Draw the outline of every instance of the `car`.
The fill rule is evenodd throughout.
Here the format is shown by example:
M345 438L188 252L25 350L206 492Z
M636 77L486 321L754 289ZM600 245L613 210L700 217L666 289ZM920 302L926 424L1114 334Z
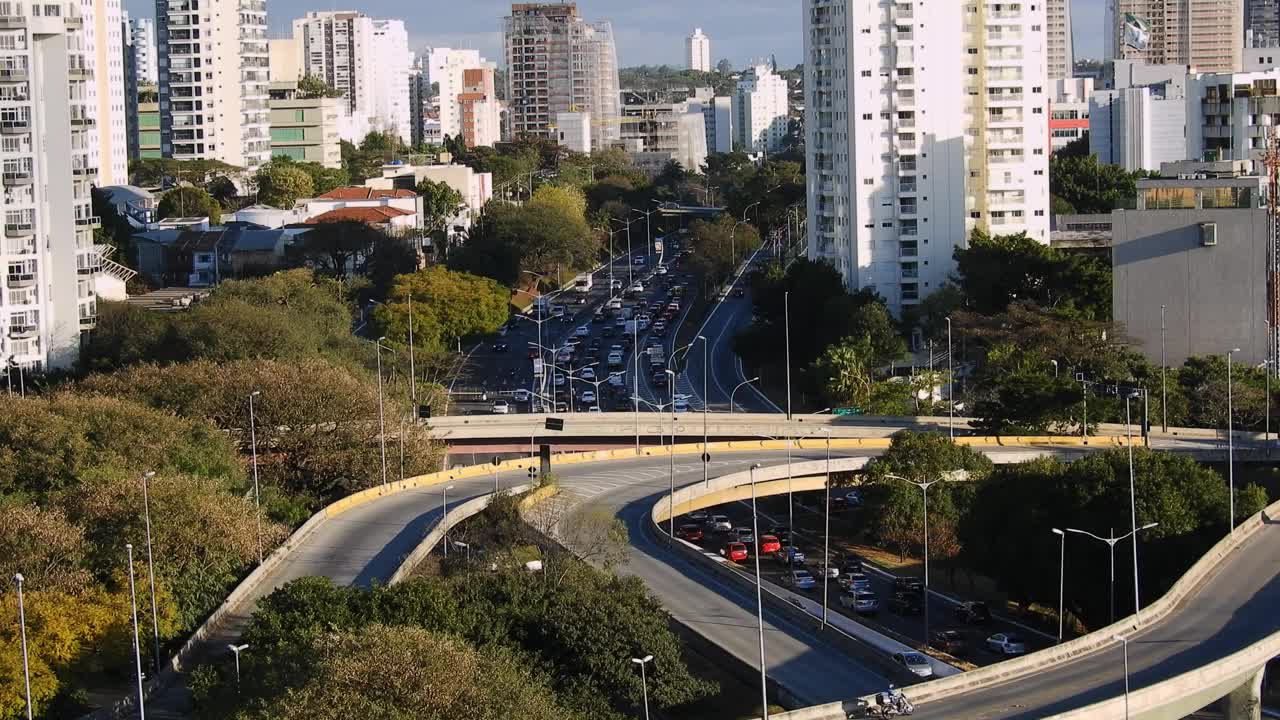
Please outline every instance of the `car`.
M877 596L873 592L865 591L857 591L855 592L842 592L839 597L839 601L842 607L864 615L874 615L878 613L879 609L879 604Z
M811 589L816 586L816 581L812 575L808 570L798 569L794 569L782 575L781 581L783 586L801 590Z
M843 560L840 568L842 575L848 575L865 572L865 562L860 556L854 555L846 555Z
M733 292L733 297L738 298L744 297L745 293L743 288L736 288Z
M589 405L596 403L596 396L594 390L583 390L580 395L580 402Z
M668 272L667 268L663 265L659 265L655 271L657 275L666 275Z
M590 327L587 325L581 325L576 328L574 332L574 336L580 338L584 338L590 336Z
M691 542L697 542L703 539L704 535L702 527L696 524L681 524L676 532L676 536L681 539Z
M513 392L513 399L519 403L525 403L529 402L531 398L531 394L529 390L519 389Z
M704 510L697 510L688 514L688 519L696 522L705 523L709 516L709 514Z
M892 660L920 678L928 678L933 676L933 669L927 658L922 653L916 652L899 652L892 655Z
M738 541L745 543L754 543L755 539L752 528L743 526L739 526L732 529L731 531Z
M759 551L763 556L780 552L781 548L781 544L777 537L772 535L764 535L760 538L759 547Z
M608 377L608 385L616 389L624 388L626 382L624 373L611 373ZM619 354L619 363L621 362L621 358Z
M623 285L622 281L618 279L615 279L610 282L610 290L617 290L621 289Z
M930 642L931 646L952 655L959 655L964 653L967 649L967 644L963 634L955 629L935 632L931 635Z
M636 266L642 266L646 264L646 258L643 256L638 256L634 258L633 263Z
M495 342L492 346L492 352L506 352L510 349L508 343L504 342Z
M1017 655L1026 653L1026 647L1024 642L1021 637L1011 633L997 633L988 637L985 642L988 649L996 653L1006 655Z
M955 619L959 622L974 624L982 624L991 621L991 614L986 604L982 602L975 602L965 602L956 607L953 612Z
M651 381L655 387L666 387L668 383L668 378L665 372L657 372L652 375Z
M674 402L673 411L677 413L688 412L690 408L688 398L677 397Z
M603 320L605 316L605 309L602 305L602 307L596 308L593 312L593 320L598 321Z
M739 542L730 542L722 546L719 552L723 556L729 560L735 562L742 562L748 559L748 553L746 544Z
M492 403L491 410L493 414L510 414L510 407L507 401L503 400L496 400Z
M707 525L710 530L717 532L730 532L732 528L731 520L728 516L716 514L708 518Z
M597 405L593 405L587 409L587 412L592 413L597 413L602 412L601 406Z
M556 374L553 380L554 386L558 388L566 386L566 379L564 375L560 374Z
M623 306L622 299L614 298L609 301L606 306L608 310L621 310ZM618 283L618 287L621 287L620 281L614 281Z
M805 555L800 549L794 546L789 545L782 547L774 553L775 560L783 564L803 564L805 561Z
M566 313L566 307L563 305L553 305L551 308L551 313L552 317L559 317L563 318Z
M594 370L592 367L584 367L579 370L579 379L586 381L594 381L596 378Z
M601 346L601 338L592 338L588 345L588 349L593 352L599 350Z
M850 507L860 507L863 503L862 492L858 489L853 489L844 494L844 498L846 505Z
M653 332L664 332L667 326L665 321L660 319L653 324Z
M920 595L913 593L903 593L899 592L894 594L888 603L888 607L891 612L902 615L918 615L922 613L923 609Z
M871 590L871 579L865 574L860 572L856 572L839 577L838 582L841 587L848 591L867 591Z
M623 356L621 351L611 351L607 357L607 362L609 366L616 367L623 365Z
M923 594L923 584L920 578L912 577L895 577L893 581L893 588L895 592Z

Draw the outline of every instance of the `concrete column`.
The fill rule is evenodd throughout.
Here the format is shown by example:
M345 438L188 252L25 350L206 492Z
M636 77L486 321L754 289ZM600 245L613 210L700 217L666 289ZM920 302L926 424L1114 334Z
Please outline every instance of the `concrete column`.
M1265 670L1265 666L1258 669L1247 681L1224 697L1222 703L1225 720L1261 720L1262 703L1261 698L1261 691Z

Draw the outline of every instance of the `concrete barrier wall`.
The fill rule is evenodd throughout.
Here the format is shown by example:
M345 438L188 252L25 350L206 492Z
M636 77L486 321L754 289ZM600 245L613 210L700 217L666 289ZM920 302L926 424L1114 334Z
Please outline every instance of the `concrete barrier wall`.
M918 705L954 694L1009 681L1074 659L1115 643L1114 636L1129 634L1162 621L1194 590L1198 587L1223 559L1236 550L1255 532L1264 526L1264 517L1273 518L1280 514L1280 502L1276 502L1241 523L1233 534L1226 535L1198 560L1174 585L1165 595L1149 605L1137 616L1131 615L1103 628L1056 646L971 671L958 676L933 681L917 687L912 694L912 701Z
M497 494L490 493L463 502L449 509L446 515L433 525L422 541L404 559L388 581L388 585L395 585L409 577L418 566L455 526L481 512L493 501ZM518 495L529 491L533 486L528 483L503 490L508 494Z

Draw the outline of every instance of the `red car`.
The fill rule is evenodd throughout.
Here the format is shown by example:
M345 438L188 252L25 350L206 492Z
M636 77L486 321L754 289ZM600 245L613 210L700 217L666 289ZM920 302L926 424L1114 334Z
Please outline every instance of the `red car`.
M679 527L676 532L676 536L681 539L691 542L697 542L702 540L704 536L703 530L699 525L693 524L684 524Z
M760 540L760 546L759 551L761 555L771 555L781 551L781 544L778 538L773 535L763 535Z
M720 551L721 555L734 562L745 562L748 557L748 553L746 545L740 542L732 542L723 546Z

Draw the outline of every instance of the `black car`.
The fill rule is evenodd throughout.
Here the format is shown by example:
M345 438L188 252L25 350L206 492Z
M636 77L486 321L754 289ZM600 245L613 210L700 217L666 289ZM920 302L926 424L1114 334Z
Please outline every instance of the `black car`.
M865 564L865 560L860 556L852 553L845 556L842 561L840 571L842 575L857 573L862 573L866 571Z
M981 602L965 602L955 608L954 615L957 621L973 624L982 624L991 621L991 614L985 603Z
M967 649L967 643L963 634L956 630L945 630L933 633L930 639L930 645L933 647L953 655L959 655L964 653Z
M893 588L895 592L904 593L910 593L919 595L923 594L923 583L920 578L912 577L895 577L893 581Z
M508 343L504 342L497 342L492 345L492 352L506 352L510 349Z
M888 608L890 612L902 615L917 615L922 614L923 608L920 595L913 593L897 592L888 602Z

